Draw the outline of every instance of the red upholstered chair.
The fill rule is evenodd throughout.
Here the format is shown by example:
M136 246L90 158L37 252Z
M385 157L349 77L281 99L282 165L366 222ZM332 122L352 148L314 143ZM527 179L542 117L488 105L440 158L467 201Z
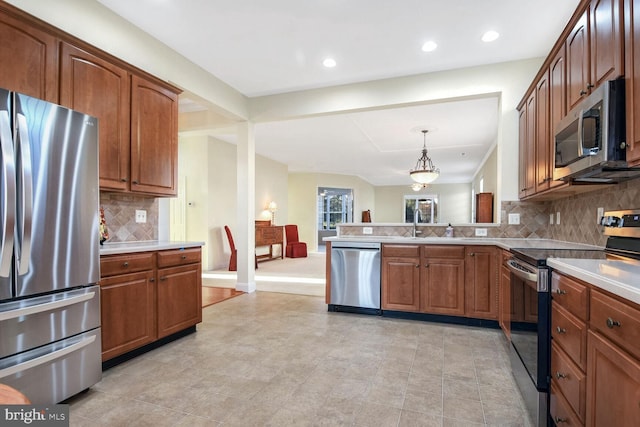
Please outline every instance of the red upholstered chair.
M228 226L224 226L228 240L231 252L228 270L231 271L237 271L237 252L231 232ZM255 268L258 269L257 256L256 257L255 264Z
M303 242L299 242L298 231L297 225L285 225L286 243L286 257L294 258L301 257L307 257L307 245Z

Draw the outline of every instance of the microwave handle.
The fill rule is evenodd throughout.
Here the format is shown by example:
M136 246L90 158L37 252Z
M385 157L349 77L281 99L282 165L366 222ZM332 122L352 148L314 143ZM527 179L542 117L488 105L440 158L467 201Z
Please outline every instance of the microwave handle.
M577 146L578 150L577 155L577 159L583 158L584 154L583 144L584 138L584 131L583 126L584 114L584 110L581 110L579 115L578 122L578 142Z

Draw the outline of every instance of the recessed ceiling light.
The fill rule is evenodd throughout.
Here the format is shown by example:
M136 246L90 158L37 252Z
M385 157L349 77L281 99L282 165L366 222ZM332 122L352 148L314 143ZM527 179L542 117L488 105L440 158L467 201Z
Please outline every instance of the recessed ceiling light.
M337 65L336 61L332 58L326 58L325 60L324 58L323 65L327 68L332 68L336 66Z
M482 37L482 41L485 42L490 42L494 41L500 37L498 36L500 36L498 32L491 30L486 32L485 32Z
M434 51L437 47L437 43L436 43L433 41L428 41L423 44L422 49L425 52L429 52Z

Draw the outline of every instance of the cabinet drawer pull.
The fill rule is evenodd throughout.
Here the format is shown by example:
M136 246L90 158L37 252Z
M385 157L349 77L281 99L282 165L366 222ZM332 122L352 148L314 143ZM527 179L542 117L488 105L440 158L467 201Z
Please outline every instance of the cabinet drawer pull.
M421 266L418 264L416 264L415 267L418 268Z
M561 295L566 295L567 293L567 291L566 290L558 289L560 288L556 289L556 294Z
M151 282L155 282L155 278L150 278L149 281Z
M559 334L563 334L566 333L566 329L565 328L561 328L559 325L556 329Z
M556 424L562 423L566 423L567 421L567 419L565 418L561 418L556 416L555 418L554 416L554 420Z
M606 324L608 328L612 329L617 326L618 327L622 326L620 325L622 324L618 321L616 321L609 317L606 321Z
M128 261L126 261L122 264L123 266L123 267L127 268L129 265Z
M558 380L562 379L566 379L567 377L567 375L560 372L556 372L556 377Z
M591 89L594 88L594 85L589 83L587 86L587 89Z
M581 97L582 96L587 94L587 91L585 90L581 90L580 93Z
M425 268L429 268L429 264L427 264L429 263L425 264Z
M127 179L125 178L121 178L121 180L119 181L123 182L127 182Z
M138 181L137 180L133 180L132 183L137 185L138 183Z
M160 281L165 281L167 279L166 276L162 276L161 278L160 276Z
M187 259L187 256L186 255L182 255L181 258L183 260Z

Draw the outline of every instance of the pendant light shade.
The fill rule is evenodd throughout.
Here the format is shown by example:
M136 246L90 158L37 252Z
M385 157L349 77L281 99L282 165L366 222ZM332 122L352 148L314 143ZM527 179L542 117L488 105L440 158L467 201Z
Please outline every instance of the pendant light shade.
M423 144L422 155L418 160L414 169L410 173L411 178L418 183L423 184L429 184L438 178L440 172L438 168L435 167L431 159L428 155L426 147L426 134L429 130L422 130L423 136Z

